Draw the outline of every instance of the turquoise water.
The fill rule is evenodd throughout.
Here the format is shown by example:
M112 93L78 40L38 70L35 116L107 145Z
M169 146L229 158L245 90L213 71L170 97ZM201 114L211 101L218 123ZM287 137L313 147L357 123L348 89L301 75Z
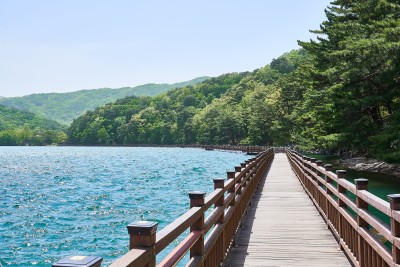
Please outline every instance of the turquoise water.
M306 154L307 156L314 157L323 161L327 163L333 164L333 171L340 169L347 169L346 179L354 184L354 179L363 178L368 179L368 191L380 198L386 201L388 201L387 195L391 194L400 193L400 177L398 177L386 174L373 172L363 171L359 171L351 169L346 168L337 164L338 157L332 156L321 155L313 154ZM369 206L371 213L390 226L390 218L373 207ZM355 196L349 192L348 195L355 201Z
M49 266L54 262L67 255L92 255L104 257L103 267L128 251L129 237L125 225L137 220L154 220L159 222L159 230L189 209L188 191L199 190L209 193L213 190L213 178L226 176L226 172L250 157L243 154L217 151L206 151L201 149L181 148L53 147L0 147L0 266Z
M373 194L387 201L387 194L400 193L400 177L398 177L386 174L373 172L363 171L359 171L351 169L345 168L343 166L339 166L336 162L339 158L336 156L323 155L313 154L305 154L305 155L316 158L323 161L324 163L328 163L333 164L334 171L338 169L346 169L347 171L346 179L353 183L354 183L354 179L360 178L364 178L369 180L368 185L368 190Z

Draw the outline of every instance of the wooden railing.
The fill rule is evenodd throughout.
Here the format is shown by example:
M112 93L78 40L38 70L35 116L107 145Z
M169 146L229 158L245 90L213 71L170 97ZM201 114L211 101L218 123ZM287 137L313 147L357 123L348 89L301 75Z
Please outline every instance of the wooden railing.
M338 241L340 246L355 266L372 267L400 266L400 194L388 195L390 202L385 201L367 191L368 179L355 179L355 184L346 180L346 171L338 170L335 175L332 171L332 165L327 164L322 167L322 162L302 155L294 151L287 150L287 155L292 167L303 186ZM372 206L390 221L390 225L384 222L371 213Z
M141 266L156 266L156 255L162 251L170 244L189 229L189 233L171 253L157 265L161 266L174 266L189 252L189 261L185 266L219 266L223 261L229 248L233 245L235 234L247 207L250 204L261 178L271 163L274 156L273 149L268 149L250 160L243 163L232 171L227 172L227 178L214 179L214 191L207 196L202 192L189 192L190 202L190 209L184 214L160 231L156 232L157 222L137 222L129 225L128 229L130 236L130 251L110 265L110 267ZM210 209L208 216L204 213Z
M238 145L201 145L207 150L222 150L239 151L244 152L257 154L258 153L266 150L270 148L271 147L263 146L256 146Z

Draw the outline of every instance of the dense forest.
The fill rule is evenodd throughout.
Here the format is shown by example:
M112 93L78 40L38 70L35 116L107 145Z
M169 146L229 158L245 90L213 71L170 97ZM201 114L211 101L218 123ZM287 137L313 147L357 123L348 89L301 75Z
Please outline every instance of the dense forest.
M83 90L66 93L50 93L34 94L21 97L4 98L0 98L0 105L2 105L26 111L32 112L41 116L57 121L62 124L69 125L76 118L83 114L88 110L92 110L97 107L127 96L135 95L136 96L154 96L172 89L188 85L192 85L203 81L209 77L199 77L189 81L171 84L147 84L134 87L127 87L116 89L105 88L97 89Z
M67 136L65 133L66 127L55 121L43 118L33 113L19 110L12 108L0 105L0 145L45 145L61 143L67 141Z
M302 49L284 54L263 68L251 72L226 74L195 85L173 90L155 97L127 97L88 112L75 120L68 130L69 141L73 144L108 145L154 144L188 144L193 143L214 144L295 145L305 149L318 149L371 156L390 162L400 162L400 92L399 88L400 72L400 5L397 1L371 0L357 1L333 1L326 11L326 21L322 22L320 29L314 31L317 39L299 43Z

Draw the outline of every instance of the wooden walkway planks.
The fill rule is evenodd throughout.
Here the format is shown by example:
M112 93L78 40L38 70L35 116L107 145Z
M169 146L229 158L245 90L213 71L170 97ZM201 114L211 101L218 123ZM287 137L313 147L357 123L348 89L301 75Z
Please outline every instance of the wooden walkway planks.
M258 195L249 208L248 213L243 222L243 226L236 237L236 246L232 248L223 266L229 267L248 266L307 266L329 267L352 266L339 248L339 246L304 190L291 168L285 154L277 153L267 176Z

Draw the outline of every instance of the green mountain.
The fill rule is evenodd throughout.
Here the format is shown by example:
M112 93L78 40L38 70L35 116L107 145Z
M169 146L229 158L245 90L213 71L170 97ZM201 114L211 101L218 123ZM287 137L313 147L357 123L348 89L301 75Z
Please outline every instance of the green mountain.
M33 113L12 108L0 105L0 145L43 145L60 143L65 142L67 137L64 132L66 127L55 121L41 117Z
M0 105L11 107L21 110L29 111L39 115L59 122L63 124L70 124L73 119L83 114L85 111L94 109L97 107L124 97L133 95L138 96L154 96L172 89L189 85L192 85L206 80L209 77L201 77L185 82L170 84L147 84L135 87L127 87L116 89L104 88L100 89L84 90L66 93L52 93L34 94L21 97L3 98L0 99Z
M57 122L56 121L41 117L38 115L31 112L23 111L13 108L0 105L0 131L9 130L14 130L22 127L25 125L29 125L33 129L39 128L47 130L66 130L66 127Z

